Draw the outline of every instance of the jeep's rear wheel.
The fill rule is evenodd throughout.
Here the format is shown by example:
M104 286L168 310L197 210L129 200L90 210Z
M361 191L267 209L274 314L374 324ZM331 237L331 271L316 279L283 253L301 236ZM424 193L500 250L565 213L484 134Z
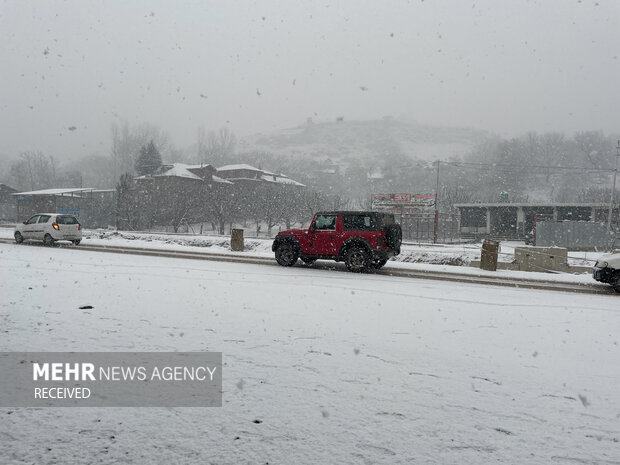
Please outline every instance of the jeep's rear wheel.
M349 271L356 272L362 272L366 270L371 264L371 260L369 255L367 251L363 248L358 246L354 246L347 251L345 255L345 263Z
M379 269L383 267L387 262L389 260L386 258L382 259L376 259L372 261L372 267L375 269Z
M277 263L283 266L289 267L294 265L298 259L299 253L293 245L289 243L282 243L277 246L275 251L275 255Z

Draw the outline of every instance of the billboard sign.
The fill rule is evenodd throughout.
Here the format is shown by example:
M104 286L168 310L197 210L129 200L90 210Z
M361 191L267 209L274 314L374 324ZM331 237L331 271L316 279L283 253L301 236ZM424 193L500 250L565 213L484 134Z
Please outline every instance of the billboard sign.
M74 217L79 218L80 212L80 208L78 207L58 207L57 209L57 213L62 214L66 214L76 216Z
M403 210L426 210L434 208L435 202L435 194L429 194L395 193L389 194L372 194L371 201L372 209L381 211L394 210L402 211Z

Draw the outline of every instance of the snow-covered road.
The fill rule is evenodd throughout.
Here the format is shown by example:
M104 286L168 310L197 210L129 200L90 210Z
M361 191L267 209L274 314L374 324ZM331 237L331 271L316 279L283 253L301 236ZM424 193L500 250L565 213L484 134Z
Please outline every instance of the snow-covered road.
M332 272L323 270L105 254L84 251L0 244L0 351L222 351L224 358L224 401L222 409L83 409L0 409L0 455L3 463L254 463L258 464L435 463L620 463L620 307L616 296L591 296Z

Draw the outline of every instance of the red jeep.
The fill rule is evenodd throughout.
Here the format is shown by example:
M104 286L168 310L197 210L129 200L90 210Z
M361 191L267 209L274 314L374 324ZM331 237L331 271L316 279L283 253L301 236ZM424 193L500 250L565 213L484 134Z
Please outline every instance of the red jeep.
M399 254L402 240L402 233L400 225L396 224L392 213L343 211L341 212L320 212L315 215L308 230L293 229L280 232L276 237L272 246L277 262L283 266L293 266L299 257L307 264L311 264L318 259L343 260L350 271L361 272L370 268L380 269L390 257Z

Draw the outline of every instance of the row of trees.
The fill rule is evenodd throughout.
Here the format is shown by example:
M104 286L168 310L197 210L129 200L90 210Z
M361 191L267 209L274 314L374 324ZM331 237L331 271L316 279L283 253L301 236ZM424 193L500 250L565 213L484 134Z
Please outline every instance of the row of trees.
M615 164L617 137L595 131L577 132L572 138L560 133L530 133L511 139L490 137L473 148L465 157L444 157L440 163L438 198L441 211L449 211L454 203L497 201L501 192L508 192L510 201L589 202L609 202L611 181ZM309 159L271 159L270 163L314 189L336 196L346 197L355 204L362 204L373 193L406 192L421 193L434 193L437 189L437 162L413 159L403 152L396 143L383 145L382 155L375 158L339 160L339 170L331 174L328 163ZM267 154L257 154L256 158L269 159Z
M137 180L130 174L123 174L116 188L118 228L134 230L150 229L156 226L170 227L176 233L182 225L210 223L215 231L224 234L227 226L231 228L234 223L255 229L257 235L264 233L271 235L275 226L284 225L288 228L308 221L317 210L329 208L335 200L324 194L300 188L263 182L248 184L228 184L167 176Z
M32 190L53 187L88 187L109 188L115 186L123 172L133 176L148 174L163 162L209 163L218 166L234 163L247 163L285 173L308 186L310 191L320 192L327 207L366 208L372 192L435 192L437 164L426 160L417 160L404 151L398 141L379 137L373 143L371 154L357 158L344 158L332 161L308 156L279 156L263 152L238 152L236 136L227 129L215 131L198 130L195 146L180 151L172 145L166 132L150 124L134 125L119 123L112 126L110 156L92 155L73 162L63 161L62 166L51 156L38 152L23 152L0 173L0 180L20 190ZM475 147L464 157L445 157L440 165L439 199L442 210L449 210L452 204L473 201L496 201L500 192L508 192L511 201L608 202L611 172L614 165L616 137L593 131L585 131L569 136L559 133L530 133L511 139L489 137Z
M491 139L482 144L460 163L442 165L441 189L447 201L452 201L456 195L460 201L496 201L500 192L508 192L511 201L596 202L608 202L611 190L611 184L616 154L616 138L599 132L577 132L571 138L559 133L530 133L509 140Z

